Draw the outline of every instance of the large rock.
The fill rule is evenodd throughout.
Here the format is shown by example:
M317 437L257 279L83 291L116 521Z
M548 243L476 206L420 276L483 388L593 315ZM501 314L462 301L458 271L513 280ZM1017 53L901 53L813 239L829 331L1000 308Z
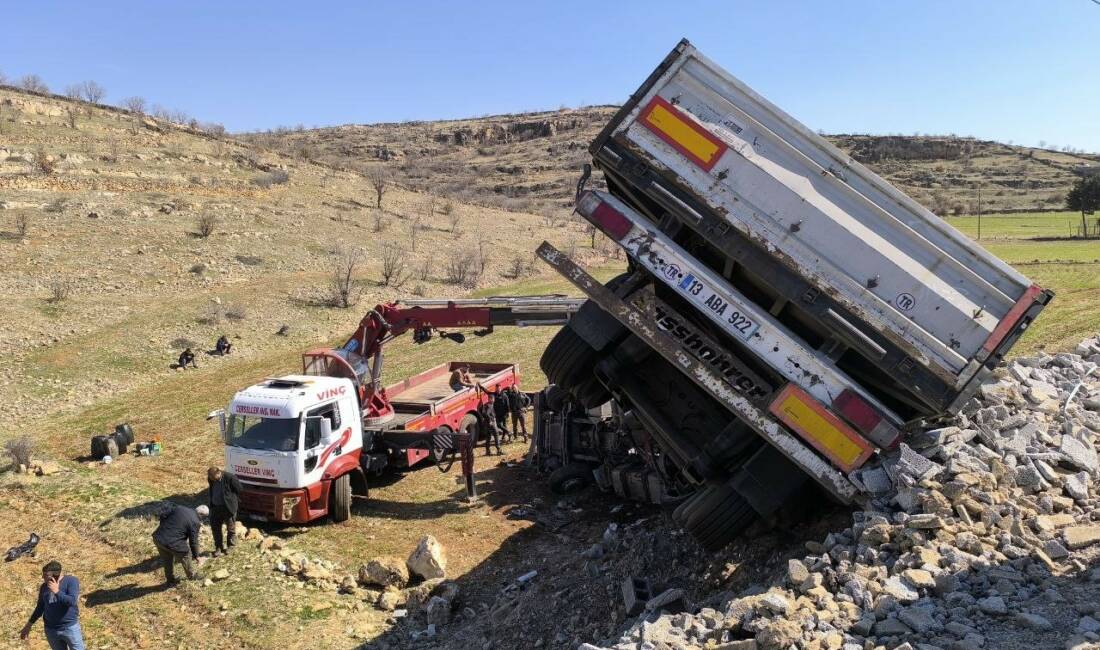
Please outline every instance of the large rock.
M384 587L392 586L402 588L408 583L410 576L408 566L398 558L390 557L382 557L373 559L359 568L358 580L361 585L378 585Z
M1100 526L1075 526L1064 529L1063 534L1066 545L1069 549L1077 549L1085 547L1100 541Z
M443 547L434 537L427 535L420 540L416 548L409 557L406 562L409 572L426 580L445 577L446 557Z
M429 601L426 608L426 616L428 624L434 624L438 627L442 627L450 621L451 611L451 602L443 597L437 596L433 596Z
M1070 435L1063 435L1059 449L1059 452L1064 462L1091 473L1096 473L1098 466L1098 458L1096 450L1090 445L1084 443Z

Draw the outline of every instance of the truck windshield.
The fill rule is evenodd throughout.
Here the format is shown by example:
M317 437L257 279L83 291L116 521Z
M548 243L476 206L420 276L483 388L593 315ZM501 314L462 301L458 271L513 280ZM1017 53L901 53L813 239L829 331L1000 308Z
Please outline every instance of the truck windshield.
M256 416L230 415L227 425L228 435L228 444L243 448L282 451L296 451L299 445L300 423L299 419L283 418L264 418Z

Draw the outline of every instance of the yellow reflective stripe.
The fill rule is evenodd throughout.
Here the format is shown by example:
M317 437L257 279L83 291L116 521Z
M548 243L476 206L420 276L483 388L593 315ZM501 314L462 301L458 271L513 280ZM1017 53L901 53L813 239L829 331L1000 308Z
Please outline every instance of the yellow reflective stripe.
M807 404L802 401L796 394L791 394L780 403L779 409L786 417L789 424L800 429L802 433L814 439L831 452L845 465L852 465L857 461L864 450L851 439Z
M704 136L692 125L688 123L667 109L663 105L655 104L646 117L647 122L667 135L678 143L688 151L708 164L719 150L719 145Z

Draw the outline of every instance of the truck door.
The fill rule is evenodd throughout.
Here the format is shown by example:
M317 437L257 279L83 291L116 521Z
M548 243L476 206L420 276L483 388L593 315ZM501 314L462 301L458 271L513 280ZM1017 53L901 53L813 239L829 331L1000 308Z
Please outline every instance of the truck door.
M307 485L320 480L324 469L332 460L345 452L343 448L350 440L350 428L341 426L343 423L337 401L313 408L306 412L304 440L304 465Z

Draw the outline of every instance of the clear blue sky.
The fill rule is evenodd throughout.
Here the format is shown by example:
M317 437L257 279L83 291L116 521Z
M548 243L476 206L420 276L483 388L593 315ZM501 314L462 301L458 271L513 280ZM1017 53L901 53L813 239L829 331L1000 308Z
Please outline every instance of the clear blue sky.
M109 102L134 94L239 132L301 123L307 126L458 117L623 101L681 37L687 37L711 58L814 129L830 132L953 133L1034 145L1041 141L1100 152L1100 6L1093 0L929 0L688 2L681 0L610 2L562 0L545 1L265 2L196 0L191 2L54 1L5 2L0 49L0 69L10 78L36 72L58 93L69 83L92 78L107 88Z

